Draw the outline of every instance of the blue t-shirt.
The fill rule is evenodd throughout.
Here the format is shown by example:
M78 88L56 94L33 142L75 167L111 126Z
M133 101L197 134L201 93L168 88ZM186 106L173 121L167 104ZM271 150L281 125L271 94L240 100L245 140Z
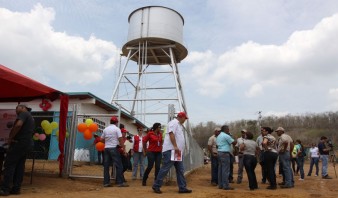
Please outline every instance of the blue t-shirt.
M233 141L234 143L234 139L230 136L227 134L223 132L222 132L217 136L216 141L216 143L218 148L217 150L221 152L230 152L231 150L231 145Z

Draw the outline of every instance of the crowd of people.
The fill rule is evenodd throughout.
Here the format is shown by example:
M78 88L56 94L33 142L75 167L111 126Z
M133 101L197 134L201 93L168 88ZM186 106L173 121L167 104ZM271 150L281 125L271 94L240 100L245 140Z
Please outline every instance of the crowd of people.
M103 187L112 187L111 180L110 168L113 164L116 170L115 175L115 182L117 187L129 187L124 177L124 172L128 163L123 163L124 156L128 156L125 150L125 142L129 140L132 144L133 165L132 172L132 179L136 181L138 174L138 167L140 167L139 174L143 186L147 186L147 180L154 165L155 165L155 176L152 188L154 192L160 194L162 193L161 188L163 184L163 181L172 166L174 166L176 170L178 189L178 193L190 193L193 191L187 188L186 180L184 175L183 156L184 158L185 142L184 129L183 124L188 118L185 112L179 112L177 117L168 123L168 128L163 139L160 123L154 123L151 129L145 135L142 128L138 128L138 134L133 136L131 139L127 139L125 135L127 131L122 127L117 127L118 123L118 117L113 116L110 121L111 124L103 130L100 140L105 143L103 162L104 168L104 176ZM148 163L146 170L144 167L144 158L147 157Z
M275 131L269 127L261 127L261 134L254 140L254 135L249 131L243 129L239 138L234 138L230 131L229 126L224 125L214 129L213 135L208 139L208 149L210 153L211 167L211 184L223 190L235 190L230 184L234 182L233 174L235 158L237 155L238 159L237 185L243 182L243 170L245 169L248 179L249 190L254 190L259 188L255 170L258 162L262 168L261 184L269 184L265 189L276 190L278 185L282 188L293 188L295 184L294 175L300 174L300 181L305 180L304 160L307 154L301 140L293 140L281 126L276 129L277 138L271 134ZM115 187L129 187L124 176L124 172L132 167L126 151L126 143L132 143L131 151L133 156L132 180L137 179L138 175L142 182L142 186L147 186L147 180L152 169L155 164L154 180L151 186L154 193L160 194L163 181L170 169L174 166L176 171L176 176L179 193L192 193L192 190L187 188L187 184L184 174L184 154L186 147L185 130L183 125L188 118L185 112L179 112L175 118L169 122L166 131L163 135L161 123L154 123L151 129L145 134L142 128L138 128L138 133L132 137L126 137L128 132L121 123L118 128L119 119L114 116L110 119L110 125L104 129L101 136L95 135L94 144L101 142L105 143L104 151L100 151L98 163L103 163L103 187L112 187L111 181L112 177L110 170L114 164ZM0 190L0 196L7 196L11 194L20 194L26 157L32 146L32 139L31 135L34 129L34 120L30 113L31 109L24 105L18 105L16 109L17 118L9 135L8 143L9 147L4 164L3 181ZM310 158L310 168L306 176L311 176L315 165L315 176L319 176L319 159L322 163L321 174L322 179L332 179L328 174L328 165L331 148L327 143L328 137L322 136L317 146L314 142L309 150ZM276 172L282 175L282 181L277 184L276 177ZM145 169L144 162L145 156L148 162ZM276 166L278 160L280 166ZM296 169L294 163L298 165Z
M220 128L214 128L214 134L208 139L208 149L210 154L211 166L211 185L216 186L220 189L229 190L235 190L230 184L234 183L233 178L233 166L235 157L238 156L238 171L237 184L242 183L243 173L243 168L245 168L248 179L249 190L253 190L258 189L257 177L254 170L259 162L261 169L261 184L269 184L265 189L276 190L278 185L281 189L289 188L293 188L295 184L294 175L300 174L299 182L305 180L304 163L305 157L310 153L310 167L307 176L311 176L314 165L316 167L315 176L319 176L319 159L322 163L321 175L322 179L332 179L328 174L328 167L329 153L331 149L327 144L328 138L324 136L321 137L317 147L314 142L308 153L299 139L294 141L289 135L285 133L285 129L279 126L275 131L269 127L261 127L261 134L253 141L253 133L243 129L239 138L235 139L231 133L228 126L225 125ZM282 176L282 181L277 184L276 177L276 172ZM276 131L277 138L271 134ZM277 168L277 160L279 165ZM295 167L297 163L297 170Z

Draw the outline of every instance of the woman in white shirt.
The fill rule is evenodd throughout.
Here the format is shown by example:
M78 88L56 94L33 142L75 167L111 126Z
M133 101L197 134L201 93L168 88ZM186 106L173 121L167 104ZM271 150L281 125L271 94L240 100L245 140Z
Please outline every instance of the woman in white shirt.
M319 169L318 165L319 161L319 151L317 145L313 143L311 148L310 149L310 168L308 173L307 176L311 176L313 167L314 164L316 167L316 172L315 176L318 176Z

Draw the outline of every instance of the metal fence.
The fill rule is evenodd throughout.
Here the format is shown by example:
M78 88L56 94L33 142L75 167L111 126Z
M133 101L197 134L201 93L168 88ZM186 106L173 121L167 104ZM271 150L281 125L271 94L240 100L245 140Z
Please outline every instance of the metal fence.
M113 114L94 114L78 115L75 110L68 115L67 121L67 134L65 142L65 163L63 175L67 177L78 177L99 178L103 178L103 165L98 163L98 153L93 143L95 138L88 140L84 140L83 133L77 132L77 125L84 122L89 118L99 125L99 128L97 132L99 136L102 131L109 123L110 119ZM46 174L59 175L59 163L57 159L60 153L58 146L58 129L54 129L51 134L48 135L44 138L34 140L34 149L28 157L26 163L26 173L30 173L32 177L35 174ZM184 159L184 163L185 171L188 172L203 165L203 152L197 143L190 134L186 133L186 149ZM33 116L39 125L43 120L47 120L50 122L58 122L59 114L45 116L33 115ZM169 181L173 178L175 171L171 171L169 175Z

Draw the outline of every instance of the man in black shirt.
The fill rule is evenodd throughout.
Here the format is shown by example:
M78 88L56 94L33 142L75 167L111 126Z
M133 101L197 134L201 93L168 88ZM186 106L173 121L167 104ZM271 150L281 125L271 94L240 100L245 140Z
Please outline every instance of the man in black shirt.
M10 194L20 194L20 190L23 179L24 174L26 157L32 148L32 136L34 128L35 123L33 118L30 112L31 109L24 105L18 105L16 108L17 117L9 135L8 142L9 147L7 153L4 165L4 176L3 183L0 190L0 196L6 196Z
M329 149L326 145L327 139L328 141L327 137L323 136L322 136L318 145L319 153L320 153L320 157L322 161L322 178L325 179L332 179L328 174L328 170L327 172L328 166L328 159L330 148Z

